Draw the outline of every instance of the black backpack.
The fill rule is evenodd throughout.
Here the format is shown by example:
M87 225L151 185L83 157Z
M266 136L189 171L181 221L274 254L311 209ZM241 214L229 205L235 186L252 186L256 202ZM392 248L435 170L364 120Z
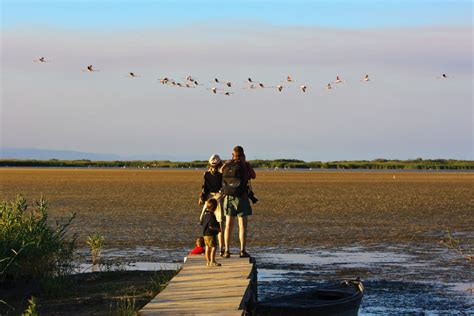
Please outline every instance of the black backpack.
M230 161L224 165L222 172L222 190L225 195L236 196L241 196L244 192L243 188L245 184L244 182L243 175L244 171L242 167L239 163L234 161Z

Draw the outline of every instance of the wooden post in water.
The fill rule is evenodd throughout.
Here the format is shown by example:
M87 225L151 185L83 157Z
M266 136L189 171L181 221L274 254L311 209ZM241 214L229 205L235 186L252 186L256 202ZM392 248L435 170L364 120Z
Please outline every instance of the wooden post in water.
M228 259L220 259L221 267L207 267L204 256L195 255L187 257L181 271L172 279L167 287L139 311L140 315L181 315L185 314L200 315L251 315L255 313L257 298L257 268L254 258L240 258L233 256Z

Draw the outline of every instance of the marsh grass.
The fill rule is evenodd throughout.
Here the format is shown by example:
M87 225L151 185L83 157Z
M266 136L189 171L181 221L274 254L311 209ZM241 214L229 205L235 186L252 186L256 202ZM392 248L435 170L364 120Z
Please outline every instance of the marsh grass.
M88 236L88 237L86 242L90 249L91 250L92 264L98 264L100 260L100 256L103 244L104 238L102 234L98 232L95 232Z
M154 273L150 279L150 291L152 296L153 296L165 289L167 285L168 285L170 281L179 271L173 271L159 270L154 272Z
M115 315L122 316L130 316L137 315L137 310L136 301L135 297L124 296L120 298L119 299L117 303L117 307Z
M37 308L37 301L36 297L32 296L28 301L28 306L26 310L20 315L24 316L39 316L39 314Z
M19 195L14 199L9 201L5 200L0 203L0 283L7 281L13 281L23 278L33 278L37 279L48 276L54 276L68 274L74 269L75 238L68 239L66 235L68 228L75 217L74 213L63 223L56 222L56 226L51 226L48 222L47 201L42 197L34 203L34 208L29 211L26 199Z

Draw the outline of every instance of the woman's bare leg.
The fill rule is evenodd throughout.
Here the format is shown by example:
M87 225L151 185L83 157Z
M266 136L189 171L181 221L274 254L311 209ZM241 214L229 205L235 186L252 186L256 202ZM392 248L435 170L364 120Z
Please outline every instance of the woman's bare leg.
M234 223L234 217L228 216L226 216L226 226L224 235L225 237L225 249L228 253L230 250L230 238L232 231Z
M247 228L247 216L243 216L245 217L238 217L239 228L239 232L240 246L241 252L245 251L246 246Z
M224 222L220 222L219 224L220 226L221 232L219 232L218 237L219 251L222 252L224 251L225 247L224 239L225 231L225 226Z

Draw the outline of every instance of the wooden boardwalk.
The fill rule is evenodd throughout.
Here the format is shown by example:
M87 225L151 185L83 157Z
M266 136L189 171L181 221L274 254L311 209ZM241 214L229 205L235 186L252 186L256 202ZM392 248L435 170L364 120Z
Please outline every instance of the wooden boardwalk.
M256 265L253 259L241 259L235 256L228 259L220 259L221 267L206 267L204 256L188 256L181 271L172 279L167 287L140 310L140 315L245 315L252 312L256 306L257 294L257 272Z

